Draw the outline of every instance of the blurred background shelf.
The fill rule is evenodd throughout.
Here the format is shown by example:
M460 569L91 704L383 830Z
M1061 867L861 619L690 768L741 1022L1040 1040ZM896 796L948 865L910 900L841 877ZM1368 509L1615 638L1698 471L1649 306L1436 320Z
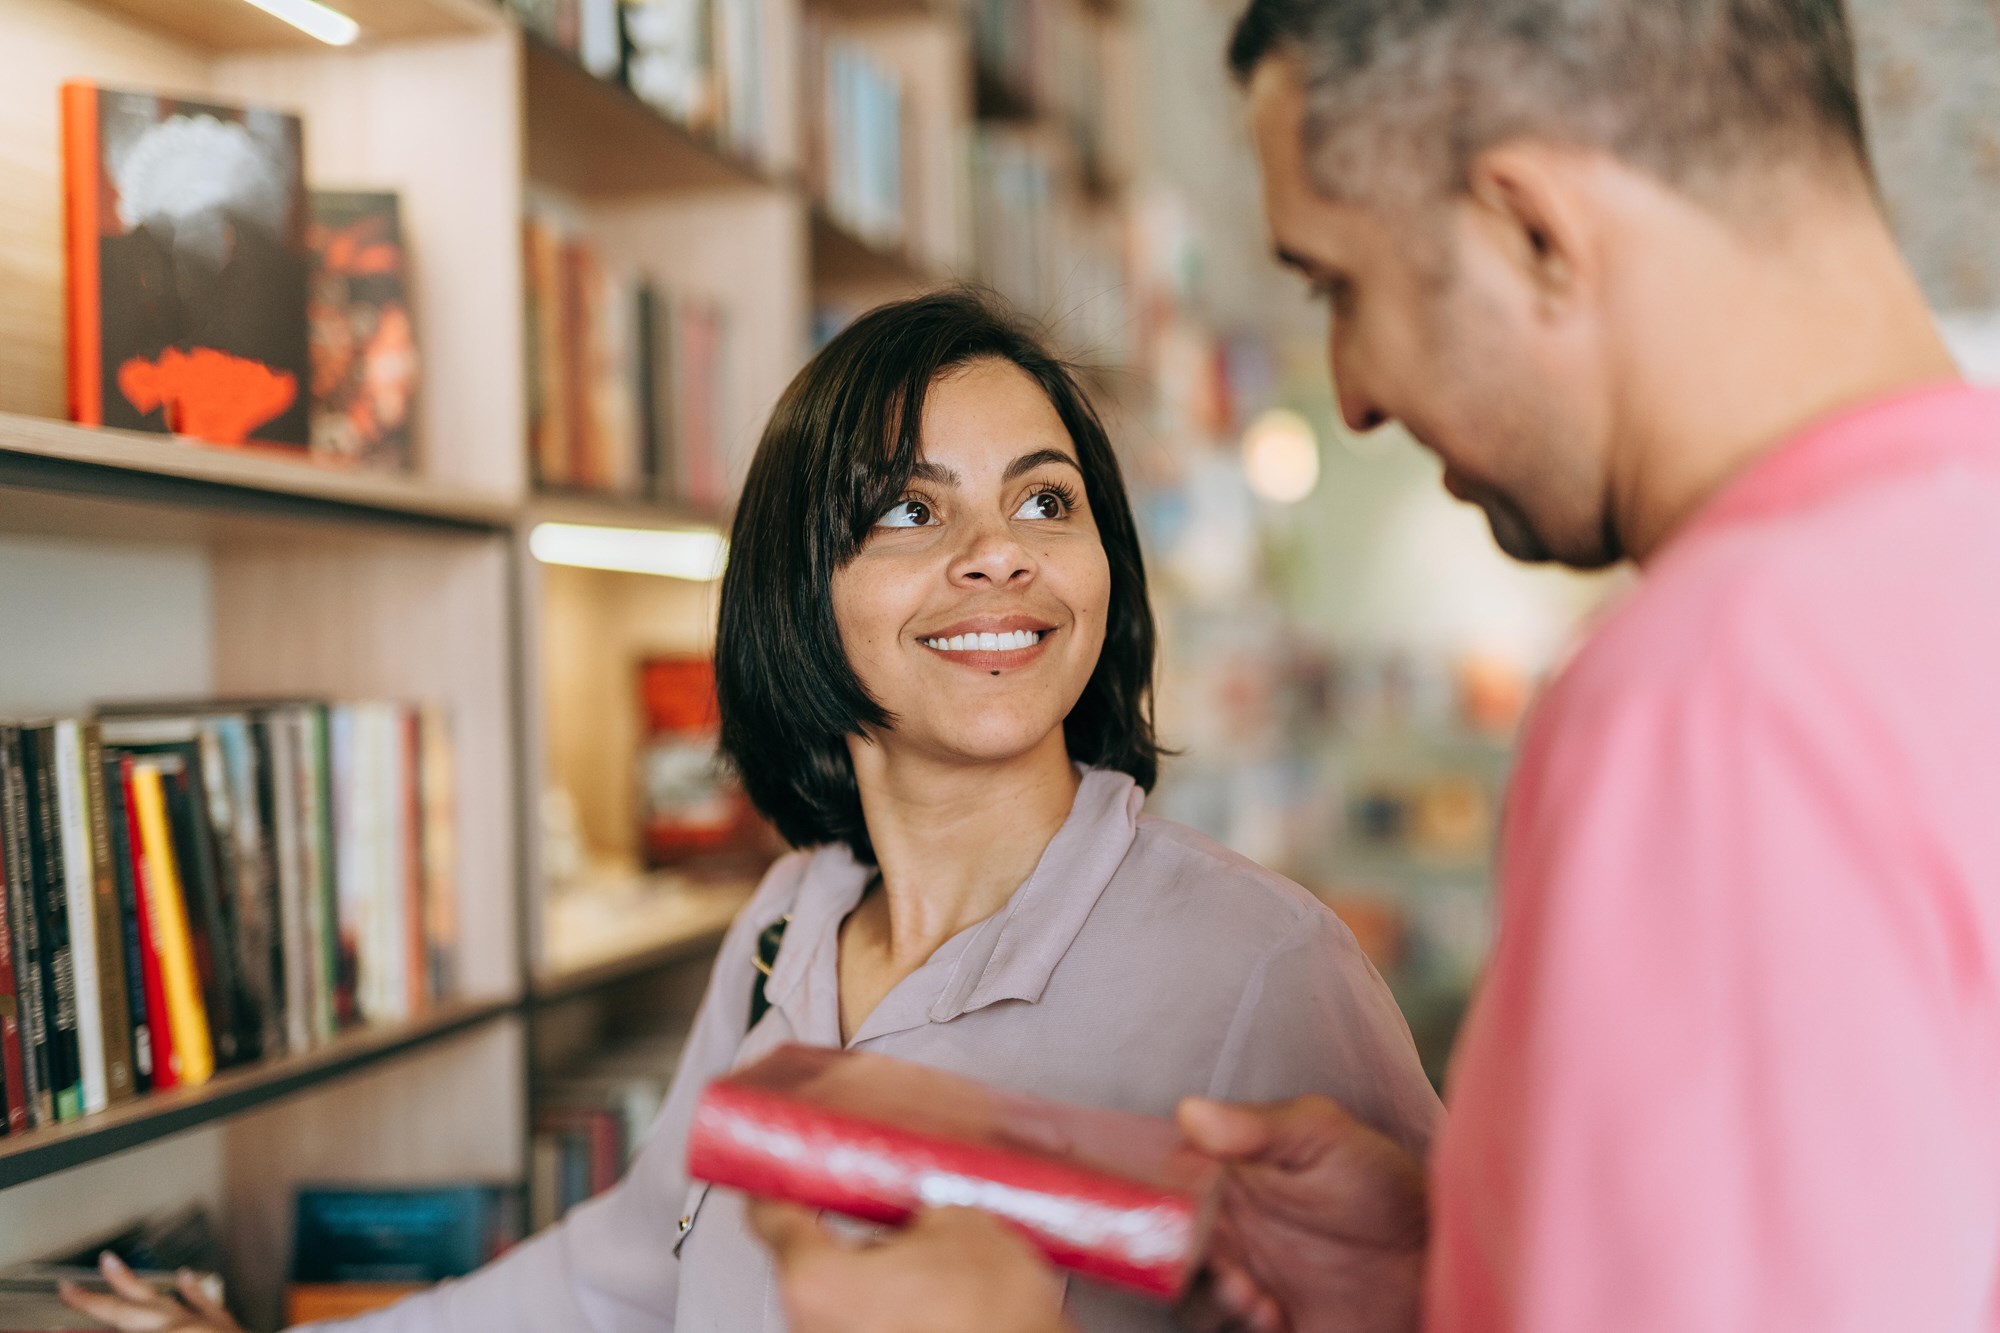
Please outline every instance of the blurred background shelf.
M518 1010L517 1001L485 1000L451 1004L407 1024L357 1029L313 1050L218 1073L204 1085L150 1094L83 1119L0 1139L0 1189L18 1185L234 1115L470 1031Z
M862 237L829 216L823 209L815 208L811 215L812 270L816 285L848 287L857 286L918 289L945 281L947 275L919 261L903 248L883 246Z
M320 515L384 516L495 530L513 523L516 509L507 499L397 473L368 472L327 467L270 450L231 449L125 430L79 426L11 413L0 413L0 485L166 501L183 499L212 505L282 499L304 502Z
M556 898L545 918L544 969L532 982L532 996L538 1004L570 999L712 951L756 887L754 877L702 882L680 875L636 876L611 885L596 883Z

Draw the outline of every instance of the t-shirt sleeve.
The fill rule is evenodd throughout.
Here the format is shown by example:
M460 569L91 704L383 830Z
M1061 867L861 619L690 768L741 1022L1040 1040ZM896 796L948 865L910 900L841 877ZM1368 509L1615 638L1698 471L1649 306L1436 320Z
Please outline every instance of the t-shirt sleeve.
M1264 955L1246 982L1211 1081L1209 1096L1232 1101L1265 1103L1314 1093L1330 1097L1419 1156L1426 1151L1441 1108L1423 1071L1408 1028L1389 991L1345 926L1330 911L1306 911L1302 924Z
M1989 1330L2000 1299L1990 1052L1975 1050L1968 1014L1992 1001L1992 974L1962 913L1965 893L1901 773L1895 746L1831 672L1768 641L1714 651L1712 665L1653 688L1604 693L1599 703L1553 700L1544 754L1530 752L1513 796L1500 942L1452 1070L1452 1119L1437 1156L1427 1328L1436 1333L1729 1333Z

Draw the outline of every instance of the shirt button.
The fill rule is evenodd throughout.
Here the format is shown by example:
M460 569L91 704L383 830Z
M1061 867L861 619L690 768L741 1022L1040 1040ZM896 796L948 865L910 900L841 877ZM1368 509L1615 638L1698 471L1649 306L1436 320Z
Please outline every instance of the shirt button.
M691 1228L692 1219L691 1215L680 1218L678 1222L678 1228L681 1233L685 1233Z

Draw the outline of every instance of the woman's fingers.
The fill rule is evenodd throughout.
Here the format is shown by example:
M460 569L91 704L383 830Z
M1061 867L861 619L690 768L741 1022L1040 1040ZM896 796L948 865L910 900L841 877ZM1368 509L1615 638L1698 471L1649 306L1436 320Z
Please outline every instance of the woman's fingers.
M174 1308L172 1302L158 1293L113 1253L106 1251L99 1256L99 1271L115 1295L139 1304L161 1306L170 1310Z
M141 1305L117 1294L91 1292L68 1280L58 1282L58 1293L63 1301L74 1309L123 1333L158 1333L171 1327L178 1315L178 1311L164 1311L150 1304Z
M194 1313L218 1331L239 1329L227 1309L209 1296L199 1275L188 1269L181 1269L176 1275L176 1288L182 1299Z

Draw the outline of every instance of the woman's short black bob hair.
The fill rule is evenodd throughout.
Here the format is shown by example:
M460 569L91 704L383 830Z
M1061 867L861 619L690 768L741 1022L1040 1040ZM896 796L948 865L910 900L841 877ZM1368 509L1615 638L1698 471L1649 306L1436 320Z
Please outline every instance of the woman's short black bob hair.
M756 806L794 847L844 842L864 864L874 861L846 739L894 723L850 667L833 614L833 574L856 555L879 517L902 497L920 455L920 428L927 391L940 375L984 358L1012 362L1040 384L1069 432L1110 569L1110 597L1104 647L1093 674L1064 726L1068 752L1079 763L1123 771L1150 790L1159 767L1152 713L1155 632L1135 525L1119 468L1102 424L1069 370L1020 322L977 291L954 289L888 304L867 312L825 346L795 377L777 404L752 463L734 523L720 600L716 663L722 746Z

